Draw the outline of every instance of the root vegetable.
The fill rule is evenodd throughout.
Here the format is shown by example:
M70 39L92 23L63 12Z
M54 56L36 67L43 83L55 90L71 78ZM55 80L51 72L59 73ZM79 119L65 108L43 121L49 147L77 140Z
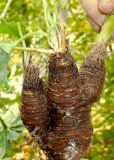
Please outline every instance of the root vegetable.
M50 110L50 124L51 128L48 134L47 143L47 148L46 150L48 154L50 160L80 160L86 153L91 140L92 134L92 127L90 115L91 107L90 105L97 100L101 92L103 84L105 77L105 66L106 48L106 44L96 44L87 57L84 61L79 71L79 72L69 51L65 53L59 53L51 56L49 63L49 71L48 94L48 102Z
M47 105L46 92L45 90L43 81L39 78L39 71L38 67L31 64L30 64L25 68L24 75L24 79L22 92L21 103L22 103L21 108L21 117L24 124L30 133L34 136L35 136L40 145L40 147L43 147L43 142L45 141L47 128L48 128L48 112Z
M106 23L104 25L99 37L100 42L95 44L93 48L89 53L82 64L78 72L78 70L74 60L72 57L67 45L63 30L59 32L56 23L53 27L51 31L48 23L48 28L51 33L51 39L49 36L48 42L51 48L53 48L54 54L50 56L49 63L49 76L48 80L47 93L46 93L43 82L39 76L39 71L37 66L30 64L26 67L24 74L24 78L22 94L22 98L21 115L23 122L29 131L30 133L35 131L35 135L41 148L45 150L47 153L49 160L79 160L86 155L91 139L93 132L90 113L91 111L91 106L100 96L105 78L105 64L107 43L110 39L113 28L110 22L113 20L114 23L114 16L110 16ZM50 18L55 17L50 14ZM44 0L44 5L47 2ZM110 28L110 31L107 29ZM58 51L57 53L56 48ZM47 6L46 9L47 12ZM46 11L45 14L46 17Z

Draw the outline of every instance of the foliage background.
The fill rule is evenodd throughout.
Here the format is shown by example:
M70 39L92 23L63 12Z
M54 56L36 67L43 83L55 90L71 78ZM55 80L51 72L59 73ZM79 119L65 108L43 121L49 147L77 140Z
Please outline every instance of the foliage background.
M22 123L20 119L19 109L20 103L20 97L22 85L22 74L23 70L22 61L22 51L16 51L11 53L7 68L7 83L0 85L0 160L24 160L22 159L29 160L34 159L35 155L34 144L32 139L27 132ZM92 120L94 128L94 133L93 138L86 160L114 160L114 96L114 62L113 41L110 48L112 48L107 57L106 66L107 73L106 74L106 79L103 91L101 97L97 103L92 106ZM97 35L91 27L88 22L85 14L78 0L48 0L49 5L53 10L56 6L59 10L59 15L66 24L66 35L70 42L70 47L73 55L76 60L79 66L86 54L90 49L94 42ZM20 22L24 34L34 31L42 29L46 32L46 27L43 13L42 0L19 0L17 1L13 0L10 6L6 15L6 21L5 25L0 19L0 42L3 42L7 40L11 39L15 41L19 38L18 30L16 30L16 22ZM26 39L26 45L30 47L35 47L46 48L47 44L45 38L41 36L34 35ZM2 13L4 6L5 8L6 0L0 2L0 13ZM42 55L47 58L45 54L39 54ZM43 75L44 79L45 77L44 73Z

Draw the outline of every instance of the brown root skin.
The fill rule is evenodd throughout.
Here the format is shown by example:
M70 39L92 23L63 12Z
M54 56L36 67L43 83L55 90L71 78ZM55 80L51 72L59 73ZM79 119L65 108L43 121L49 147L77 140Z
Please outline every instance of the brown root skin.
M50 109L50 123L51 129L49 133L48 132L47 143L47 148L46 150L49 156L49 159L62 160L72 160L84 156L89 145L92 133L91 121L90 120L90 114L89 116L90 111L89 107L78 109L76 107L76 97L78 96L80 89L79 75L78 70L70 53L66 53L62 53L58 56L54 55L51 56L49 63L49 73L48 94L48 102ZM83 127L85 127L85 130L83 130ZM85 112L87 114L84 114L84 110Z
M79 160L86 155L91 139L93 130L92 127L90 114L91 108L91 104L96 101L100 94L102 89L103 84L105 77L105 68L106 48L105 44L96 44L87 56L80 68L79 73L78 72L76 65L74 65L74 61L70 54L68 53L59 54L59 56L54 55L50 57L49 66L49 71L48 94L48 102L50 110L50 124L51 128L47 138L47 146L46 150L50 160Z
M60 53L56 53L51 56L49 62L49 75L47 91L47 98L43 82L39 77L39 72L38 67L29 66L25 71L23 84L22 97L21 116L24 123L27 127L30 132L36 131L37 138L41 148L43 148L47 153L49 160L79 160L86 155L91 139L93 131L91 122L91 118L90 114L91 110L91 104L97 100L100 95L103 85L105 78L105 67L106 49L106 45L102 43L98 44L97 43L87 56L80 68L79 73L76 64L69 51Z
M100 44L95 44L93 48L87 56L83 63L82 63L81 67L79 71L81 87L80 88L80 95L78 96L82 95L82 96L83 101L85 96L85 102L88 102L90 104L94 103L99 97L101 93L103 86L103 85L105 78L105 62L107 50L107 45L106 47L105 43L98 43Z
M78 70L75 63L74 59L72 58L70 53L69 52L67 53L59 53L51 56L50 60L49 61L49 73L48 90L48 97L54 101L54 102L66 104L75 103L75 99L74 94L76 95L78 92L78 88L76 80L78 76Z
M48 119L48 108L47 103L46 94L43 82L39 77L39 71L38 67L31 65L30 65L26 67L24 74L24 79L22 92L21 103L22 103L20 111L21 111L21 117L23 122L28 130L31 134L33 136L34 136L39 143L41 148L43 146L43 142L45 141L48 124L49 120Z

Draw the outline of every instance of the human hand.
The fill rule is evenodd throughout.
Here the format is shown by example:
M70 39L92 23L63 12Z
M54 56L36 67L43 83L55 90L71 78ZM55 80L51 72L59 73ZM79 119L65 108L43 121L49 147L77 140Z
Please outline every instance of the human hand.
M90 25L91 24L94 28L95 30L99 32L100 31L104 21L107 15L112 14L112 13L114 10L114 0L80 0L82 5L86 12L89 18Z

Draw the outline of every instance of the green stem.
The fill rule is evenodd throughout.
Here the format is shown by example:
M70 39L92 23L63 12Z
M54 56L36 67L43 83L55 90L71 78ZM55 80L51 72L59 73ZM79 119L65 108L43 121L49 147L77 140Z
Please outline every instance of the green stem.
M23 39L22 42L22 46L25 47L26 47L25 39L24 41L23 36L25 35L23 35L21 27L19 21L17 24L20 37L21 38Z
M9 7L12 1L13 0L8 0L6 5L2 13L1 14L0 18L4 18L6 15Z
M50 16L50 13L48 9L47 1L45 0L43 0L43 3L44 15L45 20L48 30L50 26L49 23L48 16ZM48 11L48 15L47 17L47 13Z
M53 11L51 14L49 7L48 2L47 0L43 0L43 4L44 16L47 28L48 38L47 36L48 43L51 48L53 48L54 51L59 50L57 49L61 48L61 40L60 42L61 38L59 26L59 23L57 21L57 10L53 10Z
M21 38L24 36L22 32L22 31L19 21L17 24L20 37ZM24 51L24 53L22 53L22 58L24 68L25 66L25 58L27 55L27 51ZM26 47L26 45L25 40L22 40L22 45L25 49Z
M54 52L55 51L50 49L46 49L34 48L30 48L26 47L28 48L20 47L15 47L14 50L24 51L33 52L37 52L46 53L53 54Z
M6 123L4 121L0 115L0 120L3 126L4 130L6 130L8 128Z
M101 31L99 36L98 37L98 41L101 42L105 42L106 43L110 41L112 34L114 30L114 15L109 15L111 16L107 16Z
M36 35L40 35L44 34L42 35L47 36L47 34L42 31L42 33L40 33L37 31L33 32L31 32L25 35L15 42L14 47L13 45L13 49L25 39L31 36Z

